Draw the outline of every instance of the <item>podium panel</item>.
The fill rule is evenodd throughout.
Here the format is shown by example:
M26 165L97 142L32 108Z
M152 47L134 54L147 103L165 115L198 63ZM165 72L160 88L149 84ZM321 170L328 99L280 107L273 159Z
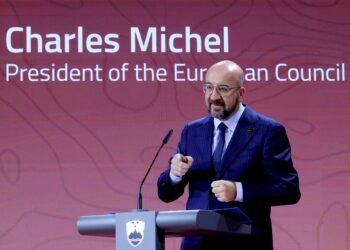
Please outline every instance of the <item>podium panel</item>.
M159 233L156 227L156 211L141 211L143 212L131 213L119 213L115 215L116 221L115 226L116 248L124 250L135 250L135 248L142 250L147 250L151 249L164 250L164 237L159 237Z
M154 211L135 211L124 213L101 215L83 216L78 219L77 226L79 233L83 235L98 236L116 237L116 248L126 250L132 249L163 250L164 246L165 237L173 237L197 235L235 235L238 237L251 234L250 219L239 210L230 209L230 213L218 211L202 210Z

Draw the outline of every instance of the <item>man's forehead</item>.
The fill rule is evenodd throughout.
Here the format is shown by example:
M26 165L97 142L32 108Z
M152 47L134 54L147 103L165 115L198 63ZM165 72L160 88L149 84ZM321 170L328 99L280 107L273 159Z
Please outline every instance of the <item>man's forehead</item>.
M216 84L223 84L232 85L236 83L239 77L238 78L238 74L236 71L232 71L227 69L225 70L215 68L211 68L213 69L208 70L206 76L206 81L207 83Z

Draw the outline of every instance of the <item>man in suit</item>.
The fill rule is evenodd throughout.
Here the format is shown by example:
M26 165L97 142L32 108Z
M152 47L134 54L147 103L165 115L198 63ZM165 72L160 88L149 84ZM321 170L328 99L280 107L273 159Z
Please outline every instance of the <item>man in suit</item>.
M187 123L183 130L176 152L171 158L168 169L159 176L158 183L158 197L165 202L171 202L180 197L188 183L189 194L186 209L215 209L233 207L238 207L252 219L252 235L244 237L223 236L215 237L184 237L181 248L193 250L200 249L269 250L273 250L271 219L270 220L271 206L279 205L294 204L300 199L299 183L297 173L293 166L289 141L284 128L281 124L254 111L242 103L245 92L243 85L244 74L242 68L232 61L222 61L210 67L206 74L206 82L203 87L205 95L205 103L208 110L209 116Z

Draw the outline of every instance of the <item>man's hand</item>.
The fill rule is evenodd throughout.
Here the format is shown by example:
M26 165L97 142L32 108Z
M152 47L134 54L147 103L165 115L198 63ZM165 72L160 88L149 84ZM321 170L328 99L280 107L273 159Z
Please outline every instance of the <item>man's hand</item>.
M176 176L181 177L185 175L192 165L193 163L193 158L190 156L184 156L178 153L172 158L171 163L171 171L170 169L171 174L175 175Z
M236 197L237 193L236 184L233 182L225 180L216 180L218 181L214 181L211 183L212 191L216 198L221 202L227 202L234 201Z

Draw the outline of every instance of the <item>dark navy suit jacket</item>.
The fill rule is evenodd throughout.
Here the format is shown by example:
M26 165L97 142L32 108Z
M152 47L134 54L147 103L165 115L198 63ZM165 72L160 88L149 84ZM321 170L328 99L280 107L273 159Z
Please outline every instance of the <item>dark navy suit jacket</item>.
M276 121L261 115L246 107L238 123L234 133L224 154L222 162L222 168L220 173L215 173L211 165L212 144L214 127L213 118L209 116L189 123L183 129L176 153L191 156L195 159L193 165L179 183L173 184L169 177L170 167L159 176L158 183L158 197L165 202L174 201L182 195L188 183L189 193L186 209L212 209L232 207L238 207L252 219L252 236L246 237L185 237L182 243L182 249L230 249L269 250L273 249L271 221L270 216L271 206L278 205L295 204L300 198L299 183L297 173L293 166L290 145L284 127ZM210 183L215 180L225 180L241 182L243 187L243 202L218 202L211 192Z

